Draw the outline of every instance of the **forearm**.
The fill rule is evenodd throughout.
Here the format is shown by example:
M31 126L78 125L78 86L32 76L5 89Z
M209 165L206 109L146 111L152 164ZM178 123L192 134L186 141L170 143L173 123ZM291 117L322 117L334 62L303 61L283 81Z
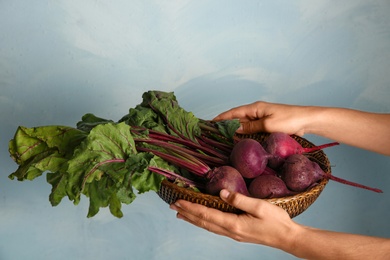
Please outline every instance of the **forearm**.
M304 132L318 135L346 144L383 154L390 155L390 114L384 114L364 112L360 111L342 108L323 108L313 107L312 117L308 120L308 124Z
M303 226L292 220L285 210L280 207L266 201L248 197L238 193L230 193L226 190L222 190L220 195L223 200L238 209L244 212L238 215L224 212L198 204L183 200L177 200L170 208L177 211L177 217L211 232L228 237L240 242L253 243L269 246L279 249L303 259L326 259L335 260L340 259L344 260L355 259L373 259L378 260L387 259L390 254L390 239L365 236L321 230Z
M302 227L298 234L295 235L290 247L286 251L298 257L306 259L341 259L345 260L352 259L376 259L374 260L388 259L390 252L390 239L358 235L320 230L307 227Z

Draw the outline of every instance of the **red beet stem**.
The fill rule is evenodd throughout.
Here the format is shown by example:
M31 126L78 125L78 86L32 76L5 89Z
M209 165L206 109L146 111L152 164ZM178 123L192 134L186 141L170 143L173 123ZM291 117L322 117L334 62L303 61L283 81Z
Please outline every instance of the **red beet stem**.
M374 188L360 184L343 179L327 173L323 173L323 177L329 179L348 185L365 189L379 193L383 193L383 191L379 189L375 188Z
M152 153L157 156L158 156L167 161L177 166L185 169L199 176L204 176L209 170L210 172L210 167L202 161L199 160L191 155L187 154L180 154L178 153L173 155L156 150L148 148L141 147L137 147L137 151L148 152Z
M317 146L311 147L303 148L303 152L305 153L309 153L315 151L322 150L322 149L338 145L340 144L337 142L332 142L330 143L329 143Z
M194 186L200 188L204 188L204 184L199 183L184 177L180 175L166 169L161 168L152 166L149 166L148 169L149 170L156 173L166 177L167 178L174 181L177 179L181 180L182 181L189 186Z

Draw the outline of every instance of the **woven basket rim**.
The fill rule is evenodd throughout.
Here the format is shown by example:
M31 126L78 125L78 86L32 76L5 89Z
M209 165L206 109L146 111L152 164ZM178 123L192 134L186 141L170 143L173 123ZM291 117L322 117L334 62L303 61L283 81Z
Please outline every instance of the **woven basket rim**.
M280 201L286 201L297 200L301 197L304 197L312 195L310 194L321 192L324 188L327 183L328 183L328 179L322 179L319 183L307 190L293 195L281 197L273 198L267 198L261 199L272 203L277 203ZM211 200L215 200L216 202L223 203L227 203L221 199L221 198L217 196L204 193L195 191L188 188L182 187L166 179L162 181L162 185L165 185L173 189L175 189L184 194L186 194L190 196L196 196L201 197L204 199Z

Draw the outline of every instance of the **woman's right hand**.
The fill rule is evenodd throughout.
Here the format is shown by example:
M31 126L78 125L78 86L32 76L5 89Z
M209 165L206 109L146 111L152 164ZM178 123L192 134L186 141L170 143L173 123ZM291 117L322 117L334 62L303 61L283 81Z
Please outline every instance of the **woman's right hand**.
M302 136L306 133L306 129L310 122L315 107L301 106L271 103L260 101L258 101L250 104L236 107L220 114L213 119L216 121L232 119L239 119L241 125L237 132L238 133L248 134L260 132L282 132Z
M390 156L390 113L375 113L343 108L312 106L304 106L280 104L258 101L253 103L233 108L221 114L214 118L215 121L234 119L239 119L241 125L236 133L249 134L263 132L282 132L302 136L305 134L314 134L342 143Z

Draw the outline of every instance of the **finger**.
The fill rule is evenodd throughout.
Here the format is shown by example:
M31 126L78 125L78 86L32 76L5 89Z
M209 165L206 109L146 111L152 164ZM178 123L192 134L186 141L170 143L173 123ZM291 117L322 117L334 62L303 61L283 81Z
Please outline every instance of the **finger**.
M205 221L198 217L194 215L185 214L177 212L177 218L185 221L193 225L213 233L220 235L226 236L230 236L230 234L229 230L228 230L223 227L218 225L211 222Z
M230 236L229 228L225 228L226 225L230 226L236 222L237 215L223 212L219 210L207 207L196 203L192 203L184 200L180 200L171 205L171 209L175 209L178 213L177 217L197 226L214 233L227 236Z
M258 119L258 120L243 122L240 123L240 127L238 128L236 132L238 133L245 134L251 134L255 133L264 132L265 131L264 126L264 119Z
M252 215L260 217L259 212L263 212L262 208L265 208L269 206L269 205L274 206L268 202L256 198L252 198L236 192L229 192L228 190L224 189L220 191L220 197L225 201L236 208L248 213Z
M234 108L222 113L221 113L214 118L213 121L220 121L225 120L236 119L245 118L246 116L246 115L245 111L240 110L236 108Z
M256 105L257 104L253 103L248 105L244 105L232 108L225 112L221 113L212 120L216 121L226 120L233 119L255 119L256 117L256 111L255 107Z

